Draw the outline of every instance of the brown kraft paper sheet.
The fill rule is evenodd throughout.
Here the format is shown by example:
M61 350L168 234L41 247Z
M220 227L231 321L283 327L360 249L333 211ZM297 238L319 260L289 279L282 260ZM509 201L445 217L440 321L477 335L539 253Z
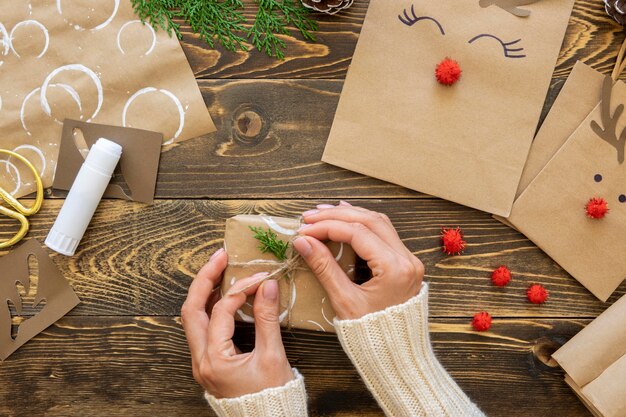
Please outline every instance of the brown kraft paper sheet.
M602 139L591 127L593 121L604 127L601 102L582 122L567 141L516 200L508 221L531 240L602 301L606 301L613 292L626 277L626 217L626 164L619 159L623 154L624 141L612 144ZM585 206L591 197L603 197L609 204L609 213L602 219L590 219L585 212ZM609 91L610 110L612 115L618 105L626 103L626 85L619 80ZM626 116L617 119L617 128L607 128L619 137L626 124Z
M509 214L545 98L573 4L573 0L543 0L523 7L532 12L529 17L518 17L499 7L481 7L478 0L443 0L437 1L413 0L371 0L343 90L322 161L505 217ZM458 61L463 71L460 80L453 86L439 85L434 76L436 65L447 56Z
M16 151L29 158L41 172L45 188L52 184L59 148L63 120L67 118L117 126L140 128L164 134L164 150L183 141L215 130L193 74L177 39L141 23L133 11L129 0L111 0L96 2L85 0L16 0L2 10L0 24L0 147ZM12 159L0 161L0 185L21 196L33 191L34 187L25 167Z
M293 287L285 276L279 280L280 300L280 317L282 326L319 331L334 332L333 320L335 316L327 294L317 279L304 262L300 260L300 266L293 271ZM274 217L262 215L239 215L227 220L224 243L228 256L229 263L247 263L261 260L278 262L272 253L263 253L258 249L259 243L249 226L260 227L265 230L272 230L280 240L287 241L293 238L300 225L299 219ZM229 265L225 271L221 289L223 295L236 281L260 272L271 272L279 266L257 265L252 264L245 266L237 266ZM327 246L336 257L338 263L351 279L354 279L356 255L350 246L342 243L329 242ZM248 301L236 314L237 321L254 322L252 307L253 297L249 297Z

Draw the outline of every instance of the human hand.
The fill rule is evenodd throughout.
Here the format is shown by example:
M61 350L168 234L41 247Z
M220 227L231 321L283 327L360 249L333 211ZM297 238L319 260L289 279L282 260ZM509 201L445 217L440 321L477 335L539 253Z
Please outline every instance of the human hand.
M303 214L305 224L299 230L300 237L296 238L293 243L295 248L309 266L327 292L332 306L339 319L356 319L370 313L382 310L390 306L401 304L419 293L424 275L424 267L421 261L410 252L402 242L391 222L386 215L341 202L339 206L319 205L317 210L311 210ZM338 264L329 250L321 241L328 240L350 244L358 255L366 261L372 272L372 279L361 285L357 285L350 280Z
M221 280L223 272L227 265L227 253L222 248L213 254L209 262L203 266L190 286L187 298L181 309L181 317L191 354L194 379L209 393L218 398L232 398L261 391L266 388L279 387L295 378L287 359L281 337L279 318L279 294L278 283L274 280L267 280L259 285L255 285L243 292L236 293L247 286L261 281L267 274L257 274L237 282L223 298L219 299L220 291L215 288ZM235 329L234 314L246 301L246 297L256 292L253 306L255 321L255 349L251 352L242 354L232 341Z

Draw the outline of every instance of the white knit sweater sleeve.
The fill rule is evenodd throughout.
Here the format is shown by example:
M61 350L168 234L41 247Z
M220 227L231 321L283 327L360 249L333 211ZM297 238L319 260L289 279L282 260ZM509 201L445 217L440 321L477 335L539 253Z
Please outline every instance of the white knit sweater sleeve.
M387 416L397 417L410 416L485 417L459 387L441 365L433 353L428 330L428 285L424 283L419 294L406 302L354 320L335 320L335 327L341 344L370 390Z
M256 393L249 394L234 398L224 398L218 399L205 392L205 397L209 404L214 410L218 417L308 417L304 380L301 374L293 367L294 379L282 386L273 388L269 388Z

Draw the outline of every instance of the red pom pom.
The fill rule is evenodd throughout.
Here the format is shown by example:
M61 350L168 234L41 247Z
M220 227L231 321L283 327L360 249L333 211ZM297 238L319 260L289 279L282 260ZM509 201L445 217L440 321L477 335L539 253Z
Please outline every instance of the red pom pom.
M601 219L607 214L609 210L607 202L602 198L591 198L587 204L585 208L586 213L588 217L595 219Z
M449 58L444 58L437 66L435 72L436 77L439 83L445 85L450 86L457 82L461 78L462 71L459 65L456 61Z
M501 287L506 285L510 282L511 278L511 274L509 269L505 266L501 266L492 272L491 280L494 285Z
M527 290L527 297L530 302L536 304L542 304L548 299L549 295L548 291L540 284L532 284Z
M442 228L442 234L443 252L449 255L458 255L465 249L466 243L463 239L463 233L460 228L457 227L456 229L450 229Z
M477 331L486 331L490 329L492 322L492 318L489 313L483 311L475 314L473 318L472 323L473 328Z

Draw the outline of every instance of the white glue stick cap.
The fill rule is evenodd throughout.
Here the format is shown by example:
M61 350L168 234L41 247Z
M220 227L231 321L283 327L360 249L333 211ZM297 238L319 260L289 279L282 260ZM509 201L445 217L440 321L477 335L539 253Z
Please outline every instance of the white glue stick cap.
M121 156L122 148L119 144L101 137L91 148L88 155L79 171L57 218L45 241L46 246L59 253L68 256L73 256L108 185L115 168Z

